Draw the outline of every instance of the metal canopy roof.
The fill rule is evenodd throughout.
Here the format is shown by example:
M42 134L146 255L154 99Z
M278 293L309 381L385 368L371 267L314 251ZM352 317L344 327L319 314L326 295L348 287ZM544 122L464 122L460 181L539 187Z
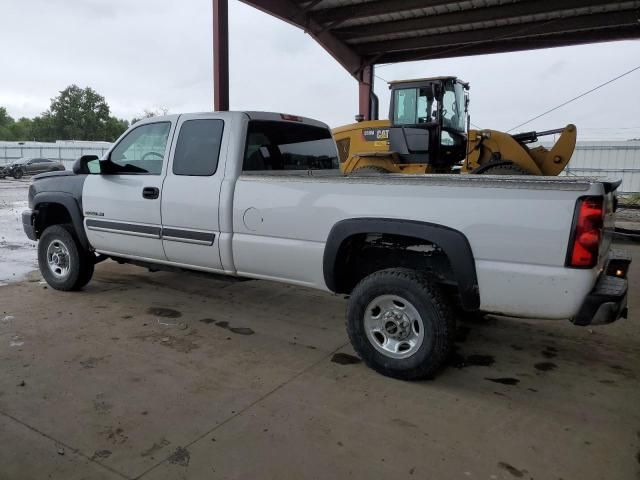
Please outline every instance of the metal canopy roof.
M640 1L574 0L467 0L463 1L441 0L240 0L303 29L313 37L354 76L358 77L365 66L377 64L536 49L599 42L640 38Z

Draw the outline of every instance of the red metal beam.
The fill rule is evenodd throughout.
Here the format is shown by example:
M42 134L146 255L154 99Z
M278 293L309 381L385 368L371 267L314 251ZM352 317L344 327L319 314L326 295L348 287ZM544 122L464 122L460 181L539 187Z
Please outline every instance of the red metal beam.
M372 119L372 104L371 99L373 91L373 86L374 78L373 74L374 70L372 66L367 66L362 69L358 80L359 88L359 115L362 116L363 120L367 121Z
M212 0L213 12L213 63L214 85L214 110L219 111L229 111L229 59L228 26L228 0Z

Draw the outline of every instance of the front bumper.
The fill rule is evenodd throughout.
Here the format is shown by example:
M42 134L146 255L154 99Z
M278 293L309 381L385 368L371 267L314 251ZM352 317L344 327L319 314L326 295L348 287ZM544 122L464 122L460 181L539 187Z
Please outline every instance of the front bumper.
M26 210L22 212L22 220L23 228L27 237L31 240L35 241L37 238L35 228L33 224L34 220L34 212L31 210Z
M605 324L611 323L621 318L627 318L627 296L628 286L627 273L631 258L624 252L616 251L611 253L608 263L599 278L594 288L585 299L577 315L573 320L574 324L583 326Z

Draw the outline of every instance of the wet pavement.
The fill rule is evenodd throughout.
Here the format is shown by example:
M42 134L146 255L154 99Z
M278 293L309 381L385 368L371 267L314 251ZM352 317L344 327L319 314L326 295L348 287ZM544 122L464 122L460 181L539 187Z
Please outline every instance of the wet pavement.
M0 285L24 279L27 274L37 268L36 251L36 243L29 240L25 235L22 227L21 212L27 208L27 196L29 180L0 179Z
M635 256L630 275L630 319L595 328L576 327L564 321L519 320L495 317L458 325L456 349L448 368L433 381L403 382L384 377L368 369L350 348L344 326L345 298L308 289L261 281L226 282L199 275L157 272L108 261L97 265L94 278L82 292L57 292L43 284L37 272L0 288L0 480L61 479L250 479L327 478L383 479L392 478L516 480L632 480L640 476L640 244L617 245ZM22 237L19 216L26 194L26 183L0 188L4 243L0 247L3 268L28 270L34 266L35 251ZM19 252L20 259L5 260L10 252Z

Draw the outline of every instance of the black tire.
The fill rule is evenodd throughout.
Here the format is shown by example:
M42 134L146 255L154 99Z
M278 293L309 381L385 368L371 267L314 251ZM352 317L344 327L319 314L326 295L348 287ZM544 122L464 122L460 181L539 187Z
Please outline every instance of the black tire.
M84 251L77 239L71 225L51 225L45 229L38 242L38 261L41 274L47 283L54 289L65 291L79 290L89 282L93 274L94 268L94 263L88 252ZM53 268L49 263L49 248L59 256L55 259L60 263Z
M431 378L440 370L447 360L452 349L455 333L455 320L448 303L438 287L423 273L405 268L393 268L376 272L363 279L355 288L351 294L347 310L347 331L353 347L367 365L383 375L404 380L414 380ZM421 343L411 355L406 358L392 358L389 354L381 352L382 346L375 347L367 332L365 316L370 314L366 310L381 298L389 296L402 299L415 309L421 318L424 333ZM378 315L383 315L378 308Z
M513 164L505 164L501 165L497 165L489 168L481 172L481 174L486 175L531 175L531 172L517 165Z
M76 286L77 290L81 289L89 283L94 273L95 269L95 260L93 254L87 254L86 257L86 264L85 268L84 268Z
M366 166L364 167L354 169L351 173L361 175L382 175L387 174L392 172L382 167L378 166Z
M23 177L23 171L20 169L16 169L13 173L12 175L14 179L19 179Z

